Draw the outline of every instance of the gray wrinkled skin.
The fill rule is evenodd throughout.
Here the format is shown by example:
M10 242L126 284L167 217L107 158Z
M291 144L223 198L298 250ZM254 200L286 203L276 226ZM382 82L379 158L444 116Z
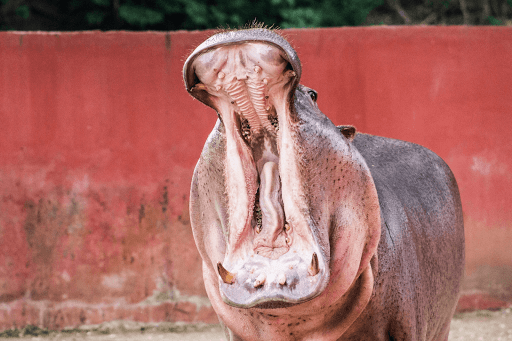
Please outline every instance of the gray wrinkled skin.
M219 118L205 145L193 176L190 201L191 222L197 247L203 260L203 275L208 296L231 340L447 340L450 322L457 302L464 266L464 237L461 206L456 182L447 165L428 149L411 143L363 134L356 134L352 126L337 127L318 109L315 91L299 84L301 65L296 53L282 37L266 29L256 28L221 33L213 36L198 47L189 57L184 66L185 85L190 94L218 112Z

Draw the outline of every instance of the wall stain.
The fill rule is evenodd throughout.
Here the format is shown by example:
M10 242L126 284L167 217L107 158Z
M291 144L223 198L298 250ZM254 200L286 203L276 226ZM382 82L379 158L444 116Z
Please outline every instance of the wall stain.
M171 51L171 36L169 32L168 31L165 35L165 47L167 51Z
M168 195L168 188L169 187L165 186L163 188L162 200L158 203L160 203L162 209L162 213L166 213L169 202Z

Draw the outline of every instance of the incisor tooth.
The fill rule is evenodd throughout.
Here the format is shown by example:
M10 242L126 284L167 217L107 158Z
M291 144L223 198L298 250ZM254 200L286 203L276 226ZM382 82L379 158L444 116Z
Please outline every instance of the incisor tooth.
M281 273L278 278L278 281L280 285L284 285L286 282L286 275L283 273Z
M254 283L254 286L255 288L260 286L263 285L266 279L266 277L265 273L261 273L256 279Z

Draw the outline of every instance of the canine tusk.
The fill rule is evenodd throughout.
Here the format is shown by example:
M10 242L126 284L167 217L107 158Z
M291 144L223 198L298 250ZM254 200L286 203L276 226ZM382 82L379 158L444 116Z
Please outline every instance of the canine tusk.
M311 276L316 276L317 273L318 275L319 269L318 258L316 253L313 253L312 260L311 264L308 270L308 274Z
M228 284L232 284L235 282L236 274L233 274L228 271L224 268L220 262L218 262L217 266L219 274L224 283Z

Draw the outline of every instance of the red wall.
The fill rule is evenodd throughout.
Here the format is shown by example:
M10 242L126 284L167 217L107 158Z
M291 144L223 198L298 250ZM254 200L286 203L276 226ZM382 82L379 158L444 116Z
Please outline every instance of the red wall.
M133 33L120 32L48 33L1 32L0 37L0 330L32 324L50 328L99 323L110 320L217 322L203 289L200 259L194 245L188 218L188 193L193 168L216 117L215 112L189 97L184 88L180 70L186 57L211 32ZM417 142L435 151L450 165L459 183L464 208L467 248L466 280L459 310L505 306L512 303L512 140L512 29L501 27L374 27L327 29L287 30L283 32L295 47L303 64L302 83L319 91L319 107L337 124L352 124L364 132Z

